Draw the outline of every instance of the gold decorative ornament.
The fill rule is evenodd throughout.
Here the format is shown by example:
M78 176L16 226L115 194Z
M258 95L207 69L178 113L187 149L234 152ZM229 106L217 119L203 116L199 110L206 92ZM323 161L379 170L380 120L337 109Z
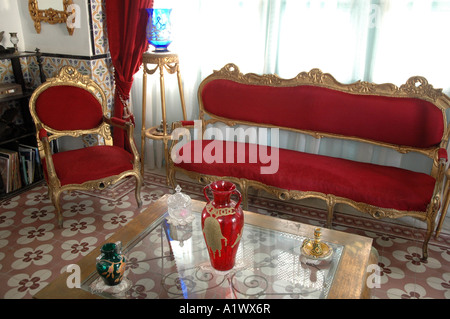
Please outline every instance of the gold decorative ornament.
M67 22L69 16L75 15L74 8L69 14L69 6L73 5L73 0L61 0L63 5L63 11L56 10L52 8L40 9L39 8L38 0L29 0L28 3L29 12L31 17L34 22L34 26L37 33L41 33L41 22L45 22L54 25L52 24L66 23L69 35L73 35L74 27L70 26Z
M329 259L332 255L333 251L331 247L327 244L321 241L321 228L315 228L314 233L314 239L305 239L302 244L301 248L301 252L304 257L320 260Z
M218 255L221 256L221 252L223 247L222 244L222 240L224 240L224 246L228 246L227 238L223 236L220 225L215 217L207 217L204 222L204 226L203 231L207 245L211 251L214 256L218 251Z

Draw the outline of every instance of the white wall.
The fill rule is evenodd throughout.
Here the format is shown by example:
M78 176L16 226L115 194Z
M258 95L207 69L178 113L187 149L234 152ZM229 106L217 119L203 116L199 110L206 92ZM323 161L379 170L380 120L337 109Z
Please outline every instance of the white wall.
M18 46L19 50L23 51L25 47L24 38L22 30L21 18L19 13L18 6L20 1L12 0L0 0L0 32L5 31L3 39L0 44L5 47L11 47L13 46L10 40L9 32L17 32L19 40Z
M43 53L62 54L85 56L92 56L89 22L88 17L89 17L88 0L74 0L74 4L78 5L80 12L79 16L80 20L79 28L75 28L73 35L69 35L66 24L55 24L41 23L41 34L37 33L34 27L34 23L29 13L27 0L0 0L0 15L1 19L0 26L0 31L5 31L6 36L2 43L3 46L12 46L9 40L9 32L18 32L19 40L19 50L34 51L35 48L39 48ZM63 1L61 0L51 0L54 1Z

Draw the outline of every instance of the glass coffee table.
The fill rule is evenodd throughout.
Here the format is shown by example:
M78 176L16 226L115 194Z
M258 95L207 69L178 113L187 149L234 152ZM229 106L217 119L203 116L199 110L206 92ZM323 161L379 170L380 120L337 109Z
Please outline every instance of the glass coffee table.
M109 239L108 242L121 241L127 261L125 278L120 287L112 288L105 286L95 270L95 259L100 253L100 246L78 262L81 272L81 288L67 288L67 274L63 274L38 293L34 298L71 298L170 299L247 299L270 298L283 299L360 298L369 297L370 292L366 284L369 264L378 262L372 250L372 239L360 236L322 228L322 241L328 244L333 250L333 254L326 260L313 260L304 258L300 250L304 239L314 237L314 226L245 211L245 225L234 268L226 272L217 271L211 267L202 232L200 215L205 203L200 201L192 200L194 221L186 226L175 226L167 223L167 195L150 205L150 206Z

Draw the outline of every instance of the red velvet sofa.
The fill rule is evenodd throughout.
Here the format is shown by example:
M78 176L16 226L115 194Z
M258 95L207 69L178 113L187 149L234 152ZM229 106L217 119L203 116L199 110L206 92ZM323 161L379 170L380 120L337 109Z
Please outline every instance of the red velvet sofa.
M343 84L317 69L301 73L293 79L283 79L275 75L242 74L236 65L229 64L202 80L198 93L201 120L175 123L173 141L169 158L168 179L172 187L176 185L175 173L181 172L204 183L220 179L230 180L240 186L245 204L250 187L264 190L283 199L321 198L326 202L328 209L327 226L331 227L335 204L341 203L349 205L376 218L411 216L427 222L427 230L423 245L423 259L427 258L427 246L433 232L440 233L440 222L436 230L436 221L440 212L443 220L448 204L448 185L446 181L447 146L449 134L445 112L450 105L450 98L430 85L424 77L413 77L400 87L390 84L377 84L359 81L351 84ZM434 159L430 174L418 173L410 170L266 146L245 142L209 140L205 139L189 140L184 129L200 126L204 133L208 123L223 122L231 127L242 124L251 127L275 128L312 135L317 138L324 137L359 141L393 149L401 153L417 152ZM276 170L264 174L262 168L268 168L267 158L253 154L277 154Z

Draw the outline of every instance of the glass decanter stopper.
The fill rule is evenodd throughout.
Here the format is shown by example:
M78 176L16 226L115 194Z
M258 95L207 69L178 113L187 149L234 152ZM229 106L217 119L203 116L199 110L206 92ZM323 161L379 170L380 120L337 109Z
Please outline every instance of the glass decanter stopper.
M187 195L181 192L181 188L178 184L175 189L176 193L170 196L167 201L169 218L167 218L167 222L175 226L180 225L185 225L191 222L194 218L191 212L191 198Z

